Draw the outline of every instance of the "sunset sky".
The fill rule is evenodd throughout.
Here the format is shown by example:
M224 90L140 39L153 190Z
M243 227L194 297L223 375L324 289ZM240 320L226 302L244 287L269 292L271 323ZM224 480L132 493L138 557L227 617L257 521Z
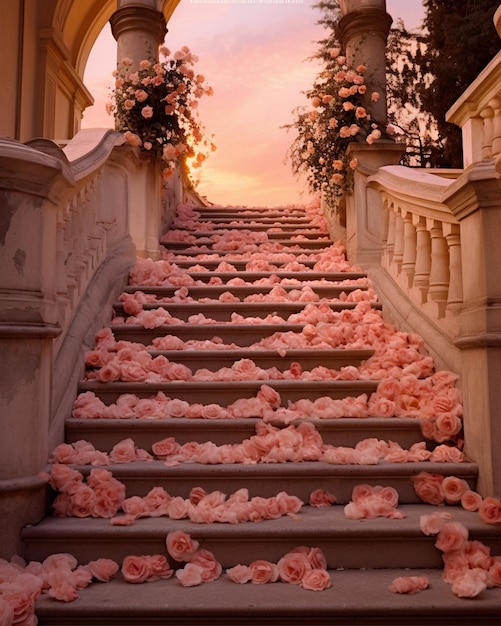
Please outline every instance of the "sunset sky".
M283 3L279 0L264 0L253 2L238 0L182 0L169 21L166 45L173 51L186 44L200 58L196 69L205 75L208 83L214 88L214 96L201 98L199 109L201 121L209 134L213 134L217 149L199 171L200 181L198 191L212 202L224 205L273 206L307 202L309 197L304 180L298 180L292 176L290 163L283 160L294 136L281 127L293 122L292 109L305 103L304 91L310 88L319 66L306 59L317 50L316 42L324 37L323 29L316 24L321 12L313 8L316 0L296 0ZM106 114L105 107L112 81L111 73L115 67L115 42L107 26L94 46L85 75L85 82L97 102L84 113L83 127L113 127L113 119ZM418 28L423 18L422 0L387 0L387 10L394 19L402 18L408 29Z

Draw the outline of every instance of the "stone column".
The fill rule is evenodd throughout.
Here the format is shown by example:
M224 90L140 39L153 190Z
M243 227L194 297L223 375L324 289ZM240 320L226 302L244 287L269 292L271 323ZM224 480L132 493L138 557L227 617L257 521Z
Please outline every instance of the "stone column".
M117 42L117 59L119 63L125 56L133 60L133 67L137 68L140 61L146 59L154 62L158 60L158 48L164 40L167 30L164 15L156 9L156 2L152 0L118 0L118 9L110 18L112 33Z
M110 18L112 32L117 42L117 63L126 57L132 60L132 68L137 69L141 60L157 62L159 58L158 49L163 42L167 31L164 15L157 9L157 0L118 0L118 9ZM159 239L162 233L162 193L159 161L153 159L145 161L140 176L130 180L132 196L137 194L137 203L135 212L130 217L129 231L138 248L137 254L144 257L159 258Z
M343 16L338 24L338 36L347 56L347 63L352 66L365 65L367 69L365 75L369 91L377 91L380 95L379 101L371 104L371 111L373 119L378 122L386 122L387 116L386 93L386 42L392 22L391 16L387 13L385 0L341 0L340 5Z

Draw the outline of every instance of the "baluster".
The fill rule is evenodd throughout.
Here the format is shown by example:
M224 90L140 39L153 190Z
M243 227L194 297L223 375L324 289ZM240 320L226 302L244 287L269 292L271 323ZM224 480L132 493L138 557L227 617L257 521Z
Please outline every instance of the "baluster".
M392 262L395 242L395 222L396 218L394 210L391 204L388 208L388 230L386 250L387 260L388 266L390 266Z
M426 224L426 218L417 215L413 215L413 222L416 229L416 258L414 278L414 285L418 287L421 294L421 303L424 304L427 300L429 284L431 263L431 243L430 234L427 229Z
M414 278L416 259L416 247L417 241L416 234L416 230L413 224L411 212L406 211L403 217L403 229L404 246L402 262L402 272L406 275L408 288L412 287Z
M493 111L492 130L492 156L496 156L496 155L501 153L501 97L494 97L489 103Z
M436 302L438 306L438 317L444 317L448 298L449 282L450 277L449 266L449 259L447 242L443 234L442 227L442 223L428 217L428 230L430 231L431 243L431 262L429 292L430 299Z
M480 115L483 119L483 134L482 149L481 153L483 158L490 158L492 155L493 122L494 111L491 107L487 107L481 111Z
M462 264L461 259L460 228L458 224L443 224L443 231L448 245L449 263L450 278L448 296L448 304L457 304L463 302Z
M400 209L397 209L395 223L395 241L393 257L393 262L396 266L397 274L400 274L403 259L404 245L404 225Z

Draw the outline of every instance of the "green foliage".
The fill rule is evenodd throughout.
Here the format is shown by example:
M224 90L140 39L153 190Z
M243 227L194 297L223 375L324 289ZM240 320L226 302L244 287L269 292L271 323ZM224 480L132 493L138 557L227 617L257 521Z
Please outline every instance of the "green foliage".
M430 82L416 83L423 108L434 116L438 130L438 145L440 149L434 152L434 162L435 166L462 167L461 140L460 129L445 121L446 112L473 81L500 49L500 40L493 23L493 15L499 5L499 0L423 0L426 13L424 24L427 31L426 41L427 45L422 57L419 61L421 73L431 76Z

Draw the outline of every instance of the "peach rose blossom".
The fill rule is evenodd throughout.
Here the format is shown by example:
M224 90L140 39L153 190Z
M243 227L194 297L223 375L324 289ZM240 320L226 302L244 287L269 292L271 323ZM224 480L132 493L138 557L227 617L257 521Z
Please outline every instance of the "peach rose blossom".
M119 569L119 565L114 561L110 559L104 558L100 558L86 564L88 568L94 578L102 582L107 582L115 576Z
M481 518L485 523L492 524L496 524L501 523L501 501L494 497L489 496L484 499L480 505L478 510Z
M213 553L205 549L199 549L190 559L190 563L199 566L202 571L202 582L211 582L219 578L222 572L222 567L215 557Z
M444 497L441 488L443 477L441 474L434 474L425 472L421 472L412 479L414 489L419 498L428 504L437 505L443 503Z
M168 457L178 453L180 449L180 445L176 442L174 437L168 437L164 439L153 443L152 446L152 451L154 455L160 458L168 458Z
M452 591L456 596L464 598L473 598L479 595L487 586L487 572L479 568L475 569L467 569L459 576L454 580L451 586Z
M458 448L454 446L446 445L439 445L433 450L429 460L433 462L450 462L459 463L464 462L465 458L463 452Z
M316 489L310 494L309 503L312 506L321 508L330 506L336 502L336 499L334 495L322 489Z
M272 583L278 581L279 574L277 565L265 560L256 560L249 565L250 575L250 582L257 584Z
M458 504L461 500L462 496L469 490L469 484L463 479L453 476L446 476L443 480L441 484L442 493L447 504Z
M490 587L495 586L501 586L501 557L494 557L491 565L488 572L488 581Z
M313 569L306 572L301 582L301 585L304 589L314 591L321 591L326 589L331 586L331 579L329 573L324 569Z
M300 585L306 573L312 569L308 556L303 552L290 552L279 560L277 564L280 580L283 582Z
M429 536L438 534L444 525L446 520L453 518L452 514L445 512L439 512L426 515L420 515L420 526L421 530L424 534Z
M74 492L71 497L71 505L70 510L72 516L84 518L92 515L96 498L94 490L86 485L82 484L79 489Z
M251 571L250 567L243 565L239 564L235 566L226 570L226 573L230 579L235 583L244 584L250 581L251 577Z
M420 591L428 588L429 584L428 578L424 576L407 576L405 577L399 577L395 578L389 588L389 590L395 593L406 594L414 594Z
M435 544L436 548L444 552L458 551L464 548L468 539L468 530L465 526L458 522L446 522L442 527L438 534Z
M203 568L199 565L191 563L187 563L184 568L178 569L175 573L176 577L179 581L182 586L188 587L197 586L203 583Z
M470 511L477 511L480 507L483 500L482 496L478 493L472 490L467 489L461 498L461 505L465 510Z
M165 556L161 555L145 555L143 556L129 555L123 559L121 570L124 580L130 583L141 583L162 578L167 578L172 575L172 571L168 566Z
M10 602L6 599L0 596L0 626L11 626L14 622L15 613L14 615L14 609Z
M189 561L199 547L199 543L188 534L183 531L177 530L179 531L173 531L168 534L166 538L167 551L172 558L177 561Z
M151 555L147 558L150 572L148 579L148 581L152 581L162 579L169 579L173 574L173 569L171 569L167 560L164 555Z

